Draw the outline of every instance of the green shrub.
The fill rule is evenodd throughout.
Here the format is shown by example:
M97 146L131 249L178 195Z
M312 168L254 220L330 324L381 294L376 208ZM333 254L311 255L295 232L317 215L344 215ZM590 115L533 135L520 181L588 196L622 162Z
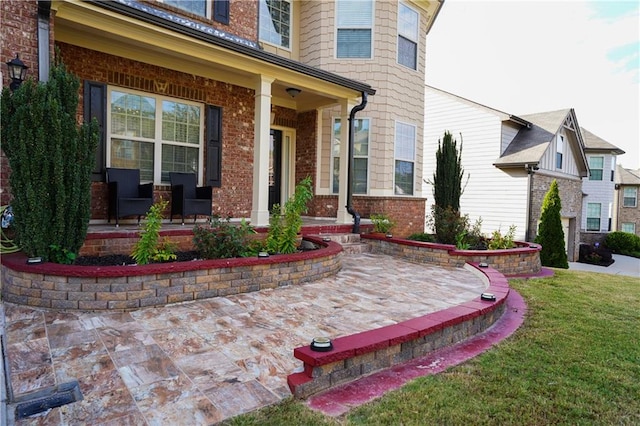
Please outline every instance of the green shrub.
M414 233L408 236L407 239L409 240L425 242L435 242L435 237L431 234L422 232L420 233Z
M244 257L254 254L256 244L251 240L251 236L255 231L252 226L243 219L238 225L230 224L230 217L223 221L216 214L210 217L206 226L197 225L193 230L194 234L193 244L200 256L207 259L214 259Z
M395 226L395 222L385 214L381 213L382 214L371 214L370 218L372 222L373 226L373 232L380 233L388 234Z
M557 182L554 178L549 189L545 195L543 202L538 235L535 239L535 242L541 244L542 248L540 254L541 262L543 266L554 267L568 269L568 263L567 254L565 250L564 235L561 219L561 202Z
M612 251L616 253L622 253L623 251L630 252L636 251L640 251L640 237L634 234L620 231L616 231L608 234L605 239L604 244Z
M432 205L432 215L429 220L436 232L436 240L438 243L456 245L456 238L467 229L468 223L468 217L460 215L460 213L451 207L443 208L437 205Z
M298 235L302 226L302 220L301 215L307 211L307 204L313 197L311 177L306 177L296 186L294 194L286 202L282 209L278 204L273 206L270 216L268 234L265 247L269 253L277 253L284 254L296 252L298 247Z
M144 265L154 261L165 261L174 260L178 257L174 253L174 247L168 241L159 242L159 233L162 223L162 213L168 205L168 201L162 200L153 204L147 213L146 218L140 238L134 247L131 256L139 265Z
M57 59L55 65L51 67L49 81L39 83L28 79L13 93L7 88L2 90L0 132L3 150L7 156L11 172L9 179L14 217L15 241L28 256L38 256L48 260L68 262L68 253L77 253L84 242L90 217L91 180L90 175L94 165L99 132L99 127L96 120L79 126L77 120L79 79L66 71L64 64Z
M503 236L499 230L494 231L490 240L488 244L488 249L493 250L515 248L514 237L516 229L516 225L511 225L508 232Z

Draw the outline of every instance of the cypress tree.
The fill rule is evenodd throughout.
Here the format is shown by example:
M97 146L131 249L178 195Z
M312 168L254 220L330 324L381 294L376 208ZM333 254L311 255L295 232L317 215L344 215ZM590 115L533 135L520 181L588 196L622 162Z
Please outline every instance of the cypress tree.
M11 172L9 181L11 189L16 242L27 255L51 259L53 252L77 253L84 242L90 217L91 175L98 138L98 125L96 121L79 126L76 119L77 114L79 82L78 78L69 73L59 60L51 69L49 82L39 84L31 80L26 81L12 94L7 87L2 91L1 131L2 147L9 161Z
M436 153L436 169L433 176L434 194L434 200L436 205L443 209L450 207L455 211L459 211L462 188L462 181L464 172L461 159L462 151L462 147L458 152L457 143L449 131L445 131L443 139L438 141L438 149Z
M434 205L432 209L433 220L437 241L446 244L455 244L457 235L465 229L465 223L459 212L460 202L462 191L462 181L464 172L461 159L462 147L458 152L457 143L449 131L445 131L443 139L438 141L438 148L436 154L436 169L433 176L434 198Z
M564 233L561 220L561 201L558 186L555 178L545 196L543 202L538 233L535 242L542 245L542 249L540 255L542 265L544 266L568 269L568 263L564 240Z

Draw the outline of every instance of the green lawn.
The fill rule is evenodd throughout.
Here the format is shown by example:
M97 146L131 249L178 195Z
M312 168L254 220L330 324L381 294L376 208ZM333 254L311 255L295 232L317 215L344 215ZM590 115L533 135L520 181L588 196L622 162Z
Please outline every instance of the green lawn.
M525 322L515 334L484 354L438 375L421 378L371 403L353 410L344 417L334 419L308 409L302 402L293 400L233 419L227 424L238 425L357 425L362 424L415 425L545 425L549 424L594 425L640 425L640 281L636 278L562 270L557 270L553 278L510 281L511 286L523 296L528 306Z

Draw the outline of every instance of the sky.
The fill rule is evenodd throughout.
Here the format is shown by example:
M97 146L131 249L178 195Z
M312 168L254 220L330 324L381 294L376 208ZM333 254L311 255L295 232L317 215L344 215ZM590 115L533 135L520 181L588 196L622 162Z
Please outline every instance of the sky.
M618 158L618 164L630 169L640 169L640 1L528 1L446 0L426 40L426 83L478 103L516 116L574 107L579 125L626 152Z

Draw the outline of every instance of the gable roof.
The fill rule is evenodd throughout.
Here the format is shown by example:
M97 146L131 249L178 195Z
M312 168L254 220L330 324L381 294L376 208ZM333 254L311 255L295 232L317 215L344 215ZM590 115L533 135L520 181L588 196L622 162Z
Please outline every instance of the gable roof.
M512 121L520 125L529 127L531 123L519 117L485 105L479 103L460 96L435 87L425 84L425 88L439 93L471 106L481 109L489 113L497 116L503 121L507 120Z
M627 185L640 185L640 169L635 170L631 169L626 169L619 165L617 167L615 181L616 184Z
M520 129L512 141L494 165L501 168L510 167L517 167L529 165L537 165L551 144L556 135L564 125L576 134L576 142L570 141L573 150L578 156L578 166L581 176L586 176L588 169L587 160L584 151L584 141L577 120L574 108L524 115L521 118L532 123L531 127Z
M585 151L608 152L613 155L621 155L626 152L585 129L581 126L580 128L582 132L585 146Z

